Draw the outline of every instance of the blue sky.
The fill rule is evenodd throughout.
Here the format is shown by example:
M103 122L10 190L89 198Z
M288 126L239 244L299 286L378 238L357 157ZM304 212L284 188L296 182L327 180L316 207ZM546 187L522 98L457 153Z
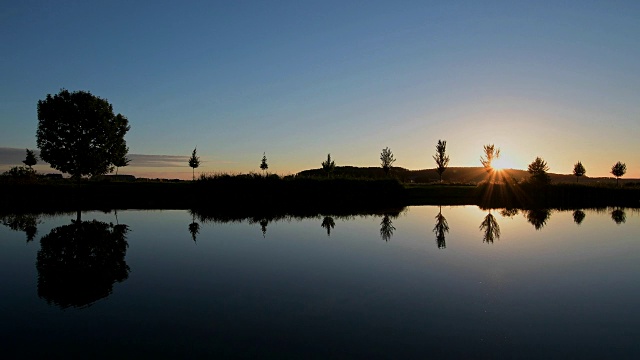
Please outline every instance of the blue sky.
M130 121L131 129L126 138L131 154L188 156L196 145L203 162L200 171L258 172L262 152L266 152L272 171L283 175L319 166L329 152L339 165L378 166L381 148L390 147L398 160L395 165L413 169L434 168L432 157L438 139L447 140L452 166L478 166L483 144L493 143L502 149L506 166L524 169L537 155L547 160L552 172L570 173L576 161L581 160L590 176L606 176L616 160L626 162L629 176L640 177L640 27L640 1L208 1L108 1L26 1L6 3L0 10L0 123L0 148L36 148L37 101L62 89L86 90L107 100ZM144 174L155 172L186 178L192 174L185 161L184 167L150 168L134 161L125 173Z

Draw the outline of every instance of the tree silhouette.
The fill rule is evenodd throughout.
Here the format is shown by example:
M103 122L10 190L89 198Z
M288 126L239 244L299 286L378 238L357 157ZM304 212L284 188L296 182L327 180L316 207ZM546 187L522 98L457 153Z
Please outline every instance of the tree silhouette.
M37 106L38 117L37 142L41 159L49 164L55 169L72 175L72 177L78 179L86 175L92 176L104 174L111 171L120 153L128 151L124 137L126 133L130 129L127 118L120 114L114 115L112 106L108 101L93 95L89 92L81 91L71 92L64 89L55 95L48 94L45 100L39 100Z
M335 227L335 222L333 218L329 216L325 216L323 219L321 226L321 227L325 228L327 232L327 236L331 236L330 235L331 230Z
M387 175L388 176L390 170L392 165L396 160L391 150L387 147L382 150L380 157L381 162L381 166L386 176Z
M33 240L37 234L37 226L40 222L37 215L31 214L9 214L11 215L0 216L0 223L5 226L9 227L12 231L21 231L25 233L27 238L27 243Z
M199 167L200 163L200 159L197 155L197 146L193 151L191 156L188 161L189 166L192 167L192 180L195 180L195 169Z
M481 163L487 172L491 172L493 169L492 164L493 160L500 158L500 149L495 147L494 144L483 145L484 152L484 156L479 159Z
M549 209L533 209L531 210L527 210L525 214L528 222L532 224L536 230L539 230L545 226L551 214Z
M580 161L578 161L574 166L573 173L576 177L576 182L579 182L579 179L580 177L585 175L586 174L586 170Z
M581 210L575 210L573 213L573 218L575 223L579 225L581 225L581 224L586 216L586 214Z
M485 217L480 226L479 229L484 231L483 242L489 243L493 243L495 240L500 238L500 228L494 216L489 212Z
M547 172L549 169L546 162L540 157L536 157L536 158L528 167L528 171L531 175L531 180L536 183L541 184L547 184L550 182L550 178Z
M446 218L442 215L441 210L441 206L439 212L435 217L436 223L432 231L436 234L436 240L438 248L442 249L446 248L446 243L445 234L449 232L449 227Z
M128 225L114 225L94 220L90 221L72 220L71 224L55 228L40 240L41 247L37 254L38 288L38 295L50 304L54 304L62 308L73 307L84 307L110 295L114 282L121 282L127 279L130 269L125 260L125 256L128 245L126 239Z
M263 151L263 157L261 161L260 168L264 171L262 172L266 174L266 170L268 169L267 158L265 153Z
M611 217L614 222L619 225L626 222L626 214L624 210L620 208L617 208L611 212Z
M327 160L322 162L321 164L323 169L327 175L328 178L333 171L334 171L335 167L335 163L331 158L330 152L327 157Z
M389 215L385 213L380 224L381 225L380 232L381 238L385 241L389 241L393 235L393 233L396 229L393 225L392 221Z
M32 167L37 164L37 159L33 150L26 149L26 156L25 160L22 161L25 165L29 167L29 169L33 170Z
M619 185L619 178L625 174L626 172L626 164L619 161L611 167L611 174L613 174L616 178L616 185Z
M440 182L442 182L442 175L447 168L450 160L449 156L446 155L446 141L442 140L438 140L438 144L436 146L436 153L433 157L436 163L437 167L437 171L440 178Z
M113 164L116 168L116 177L118 174L119 167L125 167L129 165L130 161L130 159L126 157L126 154L122 154L121 152L115 160Z

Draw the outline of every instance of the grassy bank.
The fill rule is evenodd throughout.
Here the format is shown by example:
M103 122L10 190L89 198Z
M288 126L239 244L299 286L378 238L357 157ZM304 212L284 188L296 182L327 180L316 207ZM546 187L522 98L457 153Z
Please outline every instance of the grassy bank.
M615 206L640 207L640 188L567 184L554 184L546 186L537 186L530 184L485 184L477 185L451 184L402 184L394 179L363 179L307 177L284 177L251 174L234 176L224 175L204 177L194 182L132 181L128 182L110 181L83 181L78 183L68 180L37 180L21 181L4 179L0 182L1 210L60 210L130 208L166 208L231 210L249 208L258 211L291 210L312 212L320 209L347 209L351 210L419 205L475 205L498 208L569 208Z

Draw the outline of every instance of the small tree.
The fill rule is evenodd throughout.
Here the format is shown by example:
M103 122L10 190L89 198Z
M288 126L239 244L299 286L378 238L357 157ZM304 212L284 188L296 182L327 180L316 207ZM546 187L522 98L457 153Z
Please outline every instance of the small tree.
M261 161L260 168L264 171L262 172L266 174L266 170L268 169L267 158L265 153L263 151L263 157Z
M440 178L440 182L442 182L442 175L446 169L448 165L450 158L446 154L446 141L438 140L438 144L436 146L436 153L433 157L436 163L437 167L437 171Z
M333 171L334 171L335 167L335 162L331 159L330 152L327 157L327 160L321 163L323 169L327 175L328 178Z
M586 174L586 170L580 161L579 161L574 165L573 174L576 176L577 180L576 178L577 183L579 181L579 177L583 176Z
M619 185L619 178L623 176L626 172L626 164L619 161L612 167L611 171L611 175L612 173L616 178L616 184Z
M495 147L493 143L488 145L484 145L484 156L480 158L480 161L483 166L487 172L491 172L493 170L492 166L492 162L494 159L498 159L500 156L500 149Z
M29 167L29 169L33 170L32 167L33 166L37 164L37 159L33 150L26 149L26 156L25 160L22 161L25 165Z
M197 146L193 151L191 156L188 161L189 166L193 168L192 173L193 178L191 179L195 180L195 169L199 167L200 163L200 159L197 155Z
M128 166L129 162L130 164L130 159L127 158L126 155L122 155L115 160L113 164L116 168L116 176L118 175L118 171L119 167L123 167Z
M380 157L381 162L381 166L386 175L388 176L390 170L392 165L396 160L391 150L387 147L382 150Z
M531 175L531 179L535 182L542 184L546 184L550 182L550 178L547 172L549 169L546 162L540 157L536 157L536 158L528 167L528 171Z

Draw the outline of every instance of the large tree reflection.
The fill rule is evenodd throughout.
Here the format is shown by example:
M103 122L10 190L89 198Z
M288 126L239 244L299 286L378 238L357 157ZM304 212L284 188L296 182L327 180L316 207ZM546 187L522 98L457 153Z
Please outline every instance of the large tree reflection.
M381 238L385 241L389 241L393 235L393 233L396 229L393 225L391 218L389 214L384 214L384 215L380 224L381 228L380 227L380 232Z
M439 212L435 217L436 223L432 231L435 232L437 245L439 249L443 249L447 247L446 246L445 234L449 232L449 227L446 218L442 215L441 210L441 206Z
M129 230L127 225L114 225L94 220L86 221L72 220L71 224L52 229L50 233L40 239L41 247L37 255L38 287L38 295L49 303L54 304L62 308L73 307L85 307L111 294L114 283L126 280L130 270L125 261L125 256L128 245L126 235Z
M500 228L494 216L489 212L485 217L481 224L479 228L480 230L484 231L483 242L492 243L496 240L500 238Z

